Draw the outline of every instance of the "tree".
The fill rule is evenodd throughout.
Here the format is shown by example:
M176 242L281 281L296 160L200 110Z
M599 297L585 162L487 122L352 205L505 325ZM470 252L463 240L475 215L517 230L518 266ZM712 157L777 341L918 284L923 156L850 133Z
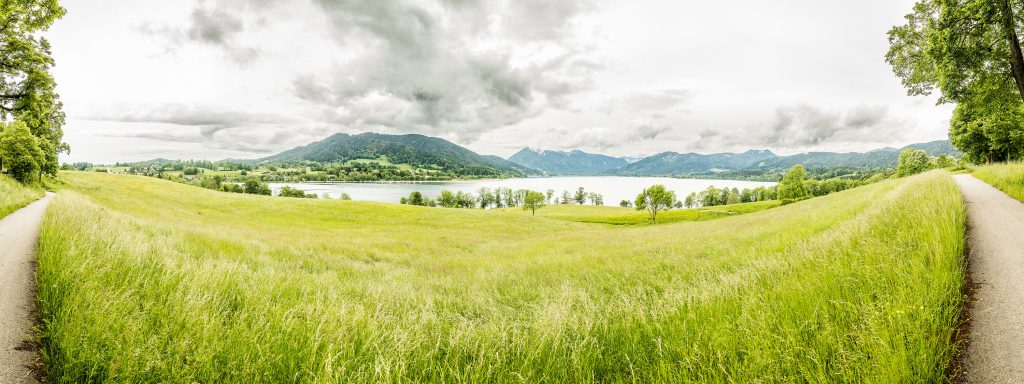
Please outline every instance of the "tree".
M536 210L544 206L546 197L545 195L539 192L533 191L528 191L524 198L524 202L523 206L524 210L530 210L535 216Z
M666 190L665 185L654 185L642 191L637 197L634 203L637 210L646 210L651 217L653 223L657 224L657 216L660 211L671 209L676 199L674 192Z
M956 166L955 159L950 157L945 154L941 154L936 160L936 167L941 168L951 168Z
M491 206L495 204L495 197L489 188L482 187L478 190L479 198L479 204L481 209L486 209Z
M0 121L18 120L24 123L35 138L48 143L38 145L41 150L54 152L40 157L37 166L43 173L57 173L57 153L70 151L69 146L62 142L65 117L59 97L55 90L56 84L50 72L54 64L49 43L42 35L58 19L66 13L57 0L6 0L0 3L0 80Z
M417 191L410 192L410 194L406 202L410 205L423 206L425 201L421 193Z
M585 190L583 187L579 187L576 192L574 196L574 201L579 205L583 205L586 203L587 195Z
M265 184L260 182L256 179L252 178L248 178L245 182L243 186L243 192L247 194L251 194L262 195L270 196L272 193L271 189Z
M623 200L620 201L619 206L623 208L628 208L632 207L633 203L628 200L623 199Z
M961 102L977 81L990 81L1014 83L1018 99L1024 100L1024 62L1018 34L1022 4L1018 1L1002 0L920 0L905 18L906 24L892 28L889 32L890 48L885 58L911 95L927 95L937 89L943 94L940 102Z
M804 183L806 171L802 165L797 164L790 169L778 186L778 198L786 202L804 199L812 195L811 194Z
M546 192L546 201L545 199L546 204L550 204L554 196L555 192L556 191L552 189L548 189Z
M1016 91L1008 84L993 84L978 82L958 105L951 120L949 135L952 143L963 152L969 160L979 163L1020 159L1024 153L1024 102L1015 96Z
M0 132L0 162L15 179L23 183L29 183L42 168L40 164L44 159L44 154L40 148L38 139L32 135L27 126L19 120L5 126L1 123L2 132Z
M340 196L340 199L343 200L352 200L351 196L348 193L342 192Z
M448 190L443 190L437 200L437 204L445 208L452 208L456 207L456 197L454 193Z
M930 165L930 158L926 152L922 150L911 149L907 148L900 152L896 173L898 177L908 176L920 173L928 169Z
M566 205L571 204L572 200L573 202L573 197L571 193L564 189L561 198L561 204Z
M695 192L691 192L685 199L684 206L689 209L694 208L696 204L697 196Z

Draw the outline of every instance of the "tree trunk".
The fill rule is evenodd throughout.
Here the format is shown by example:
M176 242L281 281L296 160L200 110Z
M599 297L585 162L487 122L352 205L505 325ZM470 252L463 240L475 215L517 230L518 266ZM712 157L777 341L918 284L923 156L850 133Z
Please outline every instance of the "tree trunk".
M1022 51L1019 38L1016 31L1016 24L1014 20L1014 15L1009 0L997 0L1000 8L1002 27L1011 51L1011 71L1018 89L1020 97L1024 100L1024 54Z

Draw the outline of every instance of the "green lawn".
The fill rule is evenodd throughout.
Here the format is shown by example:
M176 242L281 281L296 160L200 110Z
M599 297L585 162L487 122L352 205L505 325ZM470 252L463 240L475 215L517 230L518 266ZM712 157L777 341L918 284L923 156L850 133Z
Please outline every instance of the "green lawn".
M46 374L51 382L224 382L228 383L433 382L942 382L955 349L951 342L963 299L964 202L948 174L939 172L884 182L768 210L709 221L643 226L609 226L493 211L431 208L348 201L288 199L220 193L147 177L62 172L67 187L52 201L43 226L38 272L42 343Z
M617 225L648 225L652 223L650 216L644 211L639 211L629 208L602 206L551 205L536 210L536 216L540 217L586 223L599 223ZM767 201L695 209L681 209L659 212L658 217L658 224L689 221L703 221L710 220L747 213L751 213L779 206L781 202L775 201ZM509 208L502 211L530 215L531 212L518 208Z
M1024 202L1024 163L1014 163L979 166L973 173L974 176L992 185L1013 197Z
M44 191L40 188L32 186L25 186L13 179L5 175L0 175L0 218L4 217L11 213L40 198L44 195Z

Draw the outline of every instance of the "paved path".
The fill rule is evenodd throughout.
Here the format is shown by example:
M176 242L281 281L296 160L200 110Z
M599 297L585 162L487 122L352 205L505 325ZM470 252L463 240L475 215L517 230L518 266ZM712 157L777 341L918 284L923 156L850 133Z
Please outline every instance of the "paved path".
M8 384L37 383L30 365L38 363L38 353L31 345L31 334L34 323L33 315L35 304L34 297L35 275L34 261L39 230L45 209L52 195L48 192L45 197L7 216L0 220L0 383Z
M964 378L967 383L1024 383L1024 204L971 175L956 175L956 179L967 202L969 261L970 277L973 284L973 295L969 308L969 327L963 364Z

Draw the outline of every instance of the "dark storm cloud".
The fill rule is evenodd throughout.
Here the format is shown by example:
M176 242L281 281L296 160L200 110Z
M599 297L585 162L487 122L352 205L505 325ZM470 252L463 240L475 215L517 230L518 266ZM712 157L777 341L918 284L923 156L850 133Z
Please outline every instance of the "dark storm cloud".
M236 63L243 65L250 63L258 57L260 53L259 49L239 44L235 38L246 31L246 24L237 11L230 11L226 8L211 7L201 1L191 13L186 27L172 27L164 25L145 24L137 28L147 34L160 37L166 40L168 51L174 51L183 44L191 42L210 46L221 50L224 55Z

